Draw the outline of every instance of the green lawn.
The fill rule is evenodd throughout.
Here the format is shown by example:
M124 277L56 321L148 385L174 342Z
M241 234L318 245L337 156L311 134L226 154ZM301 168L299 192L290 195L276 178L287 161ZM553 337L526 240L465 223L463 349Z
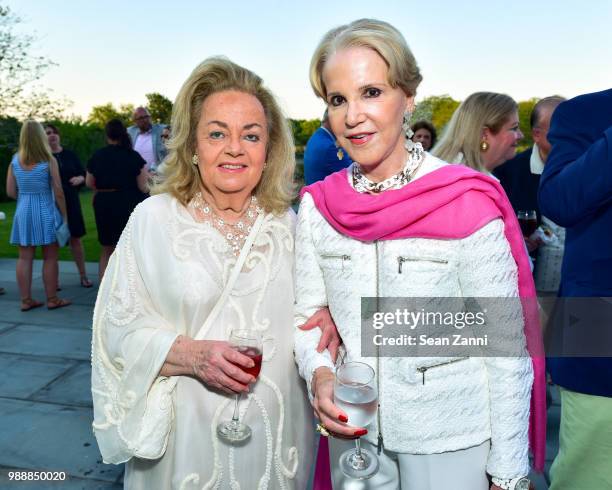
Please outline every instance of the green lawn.
M99 258L100 250L100 246L97 239L97 233L92 204L92 192L84 189L80 194L81 204L87 233L82 239L85 250L86 261L97 262ZM6 214L6 220L0 221L0 258L16 258L18 255L18 247L10 244L9 241L11 228L16 205L15 201L0 202L0 210ZM60 260L72 260L70 248L67 246L60 249ZM37 258L41 258L40 246L37 250Z

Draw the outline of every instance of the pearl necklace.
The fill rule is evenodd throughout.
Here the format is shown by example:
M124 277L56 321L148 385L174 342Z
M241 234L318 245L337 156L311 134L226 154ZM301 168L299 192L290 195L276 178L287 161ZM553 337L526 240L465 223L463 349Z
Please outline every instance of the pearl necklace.
M228 223L224 218L220 217L208 203L204 199L201 192L197 192L187 206L197 221L204 223L216 229L224 238L230 246L233 255L238 256L251 230L253 225L259 214L263 213L263 209L258 205L256 196L251 196L251 200L247 209L235 223Z
M352 173L352 180L353 186L359 193L370 193L377 194L393 188L399 188L409 183L420 166L424 158L424 150L421 143L413 143L408 150L408 158L402 170L398 173L380 182L376 183L371 181L363 174L359 165L357 162L353 162Z

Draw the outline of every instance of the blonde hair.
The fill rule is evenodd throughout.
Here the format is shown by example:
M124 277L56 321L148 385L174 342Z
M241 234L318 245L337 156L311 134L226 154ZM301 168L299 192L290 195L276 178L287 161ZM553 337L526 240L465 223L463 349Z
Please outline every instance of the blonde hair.
M20 133L18 154L20 162L24 165L32 165L41 162L50 162L54 160L44 128L39 122L32 120L26 120L22 125Z
M414 96L422 78L421 74L414 57L401 33L394 27L388 23L374 19L360 19L333 29L325 34L316 49L311 60L309 75L312 87L316 95L325 100L327 94L322 75L325 64L332 54L344 48L361 47L372 49L380 55L388 66L388 82L393 88L400 87L407 96Z
M510 97L504 94L488 92L476 92L464 100L456 110L450 120L440 140L432 150L431 153L441 159L453 163L462 163L480 172L485 172L480 144L482 140L482 131L486 126L493 134L497 134L505 123L509 120L513 112L517 110L517 103ZM455 161L459 154L463 153L463 161L459 162Z
M278 215L286 211L295 195L295 186L293 180L295 165L295 151L291 132L287 120L271 92L264 86L261 77L223 57L210 57L196 67L180 89L173 107L171 122L172 134L167 143L169 153L164 162L164 180L153 187L152 193L156 194L165 192L169 193L185 206L200 189L200 176L197 166L192 164L192 158L196 150L196 133L204 101L212 94L230 90L236 90L256 97L262 105L265 113L269 138L267 148L267 167L254 191L260 205L264 210Z

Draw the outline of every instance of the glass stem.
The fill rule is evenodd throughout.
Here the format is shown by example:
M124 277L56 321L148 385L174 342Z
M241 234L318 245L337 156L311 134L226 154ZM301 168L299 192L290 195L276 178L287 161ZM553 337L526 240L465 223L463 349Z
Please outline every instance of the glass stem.
M361 451L360 437L355 440L356 449L355 454L356 459L361 460L363 459Z
M241 394L239 393L235 395L235 402L234 411L232 417L232 425L237 426L239 422L239 402Z

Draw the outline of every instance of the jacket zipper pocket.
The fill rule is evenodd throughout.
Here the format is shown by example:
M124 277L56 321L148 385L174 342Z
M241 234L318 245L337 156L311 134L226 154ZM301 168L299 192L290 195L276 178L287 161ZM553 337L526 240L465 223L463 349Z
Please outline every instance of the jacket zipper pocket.
M402 275L402 267L404 262L418 262L423 261L436 263L443 264L448 264L448 260L431 257L420 257L418 258L414 257L410 257L400 256L397 258L398 264L398 273Z
M461 358L455 359L441 363L428 366L419 367L418 366L417 371L422 374L422 385L425 385L425 373L430 369L439 367L452 364L458 362L463 361L469 359L469 357L463 357Z
M344 270L344 267L345 261L349 261L351 260L351 256L350 255L342 254L322 254L322 258L329 259L341 259L342 261L342 270Z

